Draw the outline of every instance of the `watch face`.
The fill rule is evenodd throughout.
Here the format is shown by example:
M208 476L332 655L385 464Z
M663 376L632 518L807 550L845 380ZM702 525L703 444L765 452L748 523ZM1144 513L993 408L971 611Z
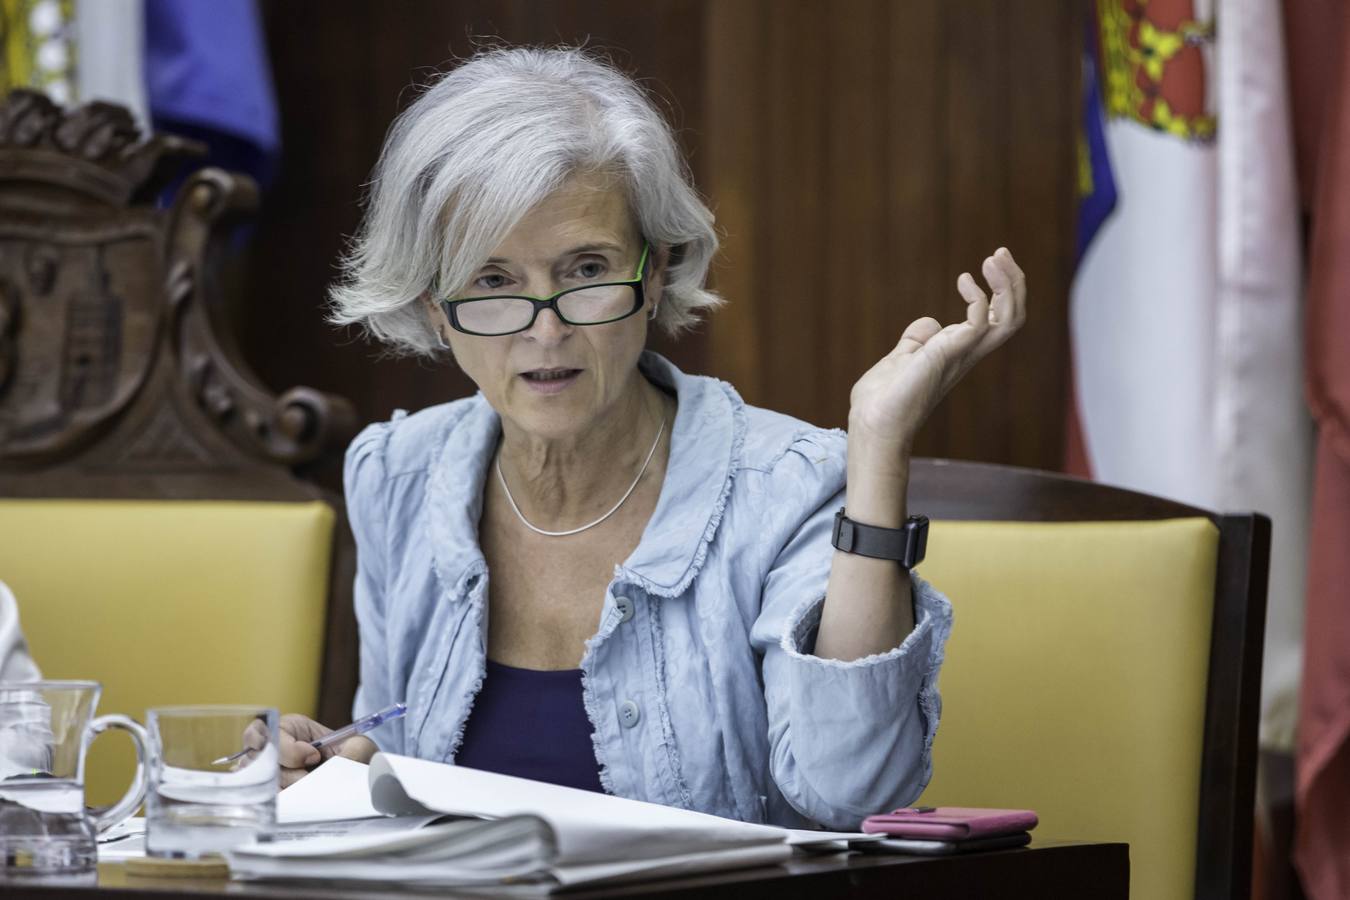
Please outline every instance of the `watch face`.
M904 563L908 568L912 568L925 559L929 525L928 517L922 516L914 516L906 523L906 527L911 530L913 539L910 543L910 553Z

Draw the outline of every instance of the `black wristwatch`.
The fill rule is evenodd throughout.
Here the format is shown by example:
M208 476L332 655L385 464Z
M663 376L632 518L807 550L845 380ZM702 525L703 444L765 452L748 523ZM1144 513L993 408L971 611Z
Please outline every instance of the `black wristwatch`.
M851 521L845 514L843 507L836 513L832 539L833 546L842 551L880 559L895 560L908 569L912 569L924 559L926 548L929 520L926 516L910 516L901 528L893 529L867 525Z

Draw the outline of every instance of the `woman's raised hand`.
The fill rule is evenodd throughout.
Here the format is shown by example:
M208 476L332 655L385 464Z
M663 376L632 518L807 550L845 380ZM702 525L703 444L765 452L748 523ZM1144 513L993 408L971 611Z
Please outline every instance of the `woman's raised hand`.
M1000 248L983 262L982 273L992 293L992 300L968 272L957 279L957 289L967 304L965 321L943 326L930 316L916 320L905 329L896 347L865 373L850 391L849 442L862 441L899 452L906 461L917 431L944 395L982 358L1009 339L1025 321L1026 290L1024 274L1006 248Z

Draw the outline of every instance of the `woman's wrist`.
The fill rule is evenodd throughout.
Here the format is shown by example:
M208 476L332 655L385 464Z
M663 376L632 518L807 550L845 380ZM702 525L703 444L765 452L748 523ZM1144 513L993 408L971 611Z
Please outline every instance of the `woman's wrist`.
M847 513L849 518L860 523L886 528L900 528L907 517L907 494L910 456L907 444L881 443L864 439L855 441L850 435L847 463Z
M850 410L847 431L850 456L856 455L872 464L881 465L883 469L894 466L903 468L907 472L915 437L914 431L906 427L897 428L893 422L886 422L855 408ZM878 421L885 422L885 427L878 427Z

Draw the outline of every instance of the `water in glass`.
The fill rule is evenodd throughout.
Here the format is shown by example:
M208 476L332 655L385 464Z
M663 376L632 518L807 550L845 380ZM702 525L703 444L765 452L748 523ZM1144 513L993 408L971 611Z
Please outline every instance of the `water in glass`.
M97 862L96 835L123 821L140 804L144 794L144 731L124 716L93 717L101 690L96 682L50 682L0 683L0 880L77 876L93 873ZM130 789L120 802L105 810L91 811L84 806L84 756L91 738L111 727L129 730L137 750L138 766Z
M278 715L276 709L221 707L174 707L149 710L147 726L154 751L146 809L148 854L157 857L194 859L216 854L236 846L269 838L275 822L275 801L278 788Z

